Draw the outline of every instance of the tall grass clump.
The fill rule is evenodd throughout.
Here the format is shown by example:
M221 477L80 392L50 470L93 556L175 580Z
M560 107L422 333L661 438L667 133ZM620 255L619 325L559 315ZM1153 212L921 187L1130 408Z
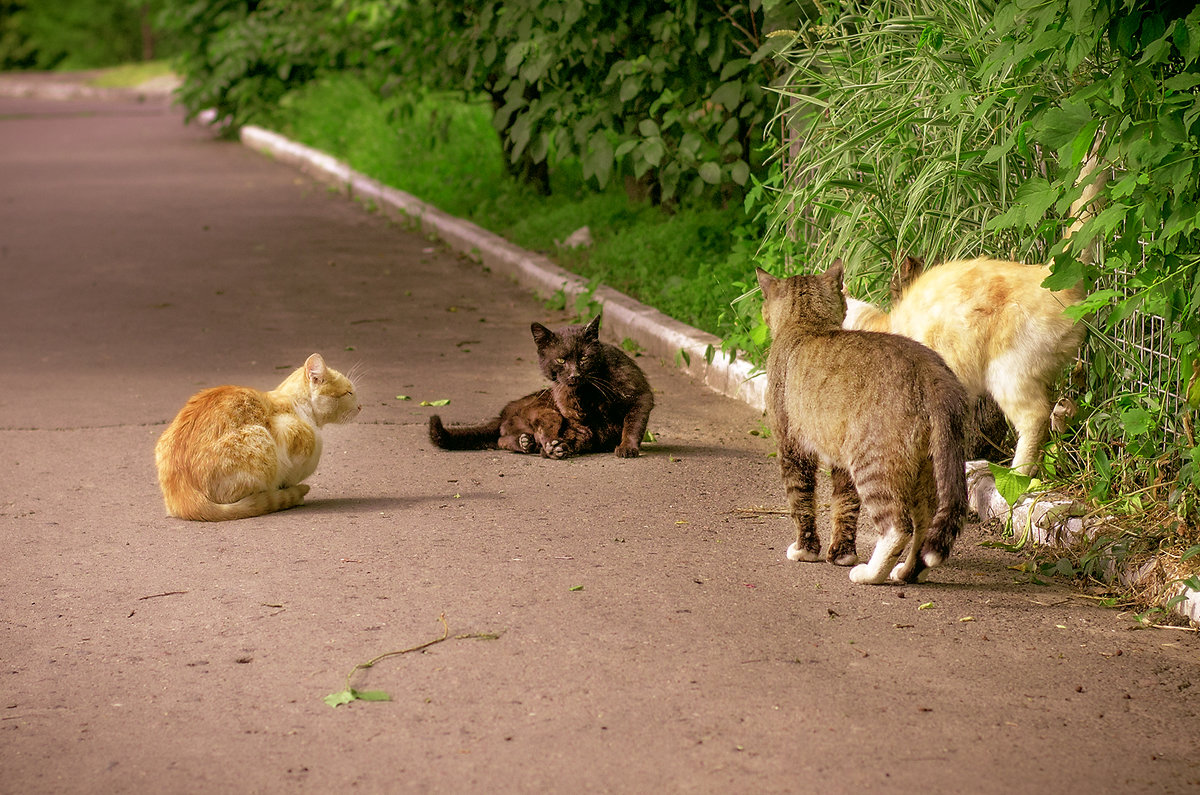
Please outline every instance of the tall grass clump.
M883 287L894 263L907 254L935 260L984 254L1024 258L1043 242L992 233L986 223L1007 208L1031 169L996 146L1014 121L994 99L1005 87L983 79L978 70L987 53L980 36L990 23L990 13L976 0L898 1L848 6L842 14L802 28L784 55L792 70L781 89L781 120L787 132L787 185L780 194L772 233L805 240L814 268L840 258L869 291Z

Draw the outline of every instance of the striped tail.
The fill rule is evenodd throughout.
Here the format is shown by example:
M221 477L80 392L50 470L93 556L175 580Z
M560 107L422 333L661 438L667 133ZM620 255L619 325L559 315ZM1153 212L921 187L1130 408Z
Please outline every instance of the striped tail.
M311 486L301 484L281 489L275 489L254 493L236 502L225 504L212 502L198 492L193 492L186 504L168 505L168 511L172 515L183 519L205 521L221 521L248 518L291 508L301 504Z
M433 444L442 449L451 450L497 449L500 436L501 421L499 417L479 425L445 427L442 422L440 416L435 414L429 418L429 436Z
M964 447L964 424L966 409L965 402L955 401L957 405L948 407L946 411L934 412L931 423L930 445L938 500L937 508L921 548L918 569L912 575L914 579L920 568L937 566L947 558L963 524L968 507Z

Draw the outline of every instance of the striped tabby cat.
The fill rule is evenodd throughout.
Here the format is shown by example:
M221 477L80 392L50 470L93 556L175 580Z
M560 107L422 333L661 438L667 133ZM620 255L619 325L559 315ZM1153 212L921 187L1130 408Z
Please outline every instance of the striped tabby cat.
M827 559L841 566L857 563L855 540L860 503L881 535L869 562L853 567L849 578L856 583L913 582L924 569L940 564L948 555L962 525L967 503L963 446L967 399L964 388L938 355L915 341L895 335L842 330L841 326L846 310L840 261L821 275L777 279L759 268L758 279L763 295L763 316L772 336L767 365L767 409L777 442L780 468L798 538L787 553L790 560L816 561L820 558L821 542L815 528L814 487L818 462L832 467L833 529ZM897 562L907 547L907 559Z

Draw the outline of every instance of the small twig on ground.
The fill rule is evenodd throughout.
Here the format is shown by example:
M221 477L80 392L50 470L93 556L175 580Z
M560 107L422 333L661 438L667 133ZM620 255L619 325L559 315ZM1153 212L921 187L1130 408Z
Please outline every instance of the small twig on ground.
M171 591L149 595L141 597L137 600L141 601L156 598L174 595L179 595L186 594L188 591L177 590L175 591Z
M783 509L755 508L735 508L733 512L749 516L768 515L789 515L790 511Z
M387 658L422 650L451 639L447 621L444 612L438 617L444 631L441 636L411 647L381 654L365 662L356 665L346 674L344 691L328 695L323 700L333 708L356 700L379 701L390 701L390 697L385 691L357 691L351 685L352 678L357 671L369 668ZM453 636L454 640L465 639L475 639L494 640L500 637L496 633L467 633Z

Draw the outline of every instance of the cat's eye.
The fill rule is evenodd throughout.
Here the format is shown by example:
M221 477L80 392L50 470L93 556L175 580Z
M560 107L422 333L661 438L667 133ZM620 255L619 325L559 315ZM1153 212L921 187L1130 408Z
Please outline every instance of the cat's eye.
M555 360L557 364L561 364L559 365L565 364L565 359L563 358L558 358Z

